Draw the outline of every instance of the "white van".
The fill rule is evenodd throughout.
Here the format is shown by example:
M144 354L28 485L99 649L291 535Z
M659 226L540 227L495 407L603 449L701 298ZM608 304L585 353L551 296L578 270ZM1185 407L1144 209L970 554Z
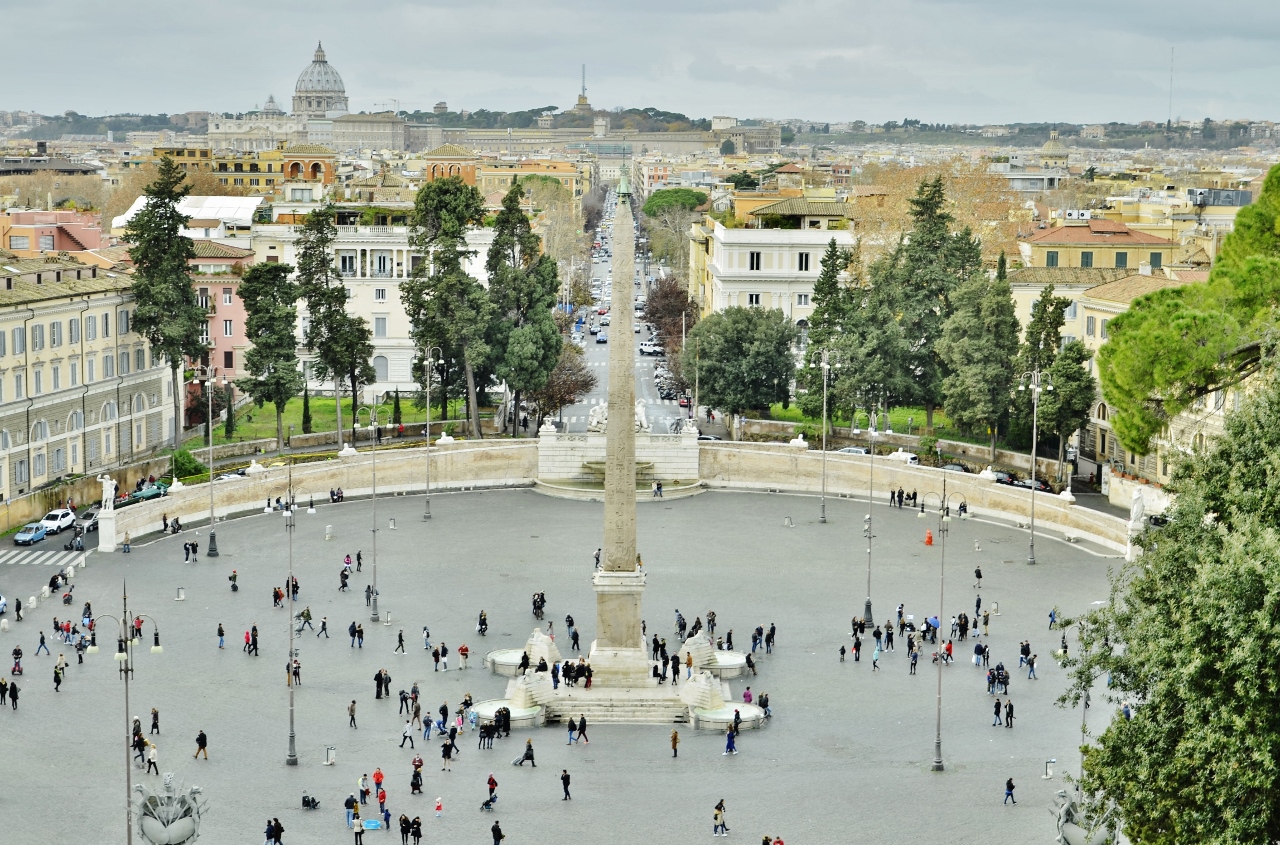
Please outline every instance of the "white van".
M886 456L887 459L900 461L908 465L915 466L919 466L919 459L916 454L904 451L901 447L894 452Z

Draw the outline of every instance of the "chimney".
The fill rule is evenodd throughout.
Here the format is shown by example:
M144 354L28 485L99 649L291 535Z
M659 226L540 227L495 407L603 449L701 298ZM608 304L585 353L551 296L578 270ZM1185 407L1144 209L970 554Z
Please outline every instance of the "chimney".
M1139 275L1146 276L1152 276L1152 267L1150 263L1146 262L1142 262L1139 266Z

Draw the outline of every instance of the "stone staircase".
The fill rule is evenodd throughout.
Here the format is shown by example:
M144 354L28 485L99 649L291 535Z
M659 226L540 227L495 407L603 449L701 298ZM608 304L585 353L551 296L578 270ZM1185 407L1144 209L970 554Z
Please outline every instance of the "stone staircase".
M571 717L586 716L589 730L591 725L604 723L629 724L685 723L689 721L689 707L677 697L669 686L647 688L609 689L607 694L596 694L601 691L581 687L569 688L562 685L553 698L545 702L547 723L564 723Z

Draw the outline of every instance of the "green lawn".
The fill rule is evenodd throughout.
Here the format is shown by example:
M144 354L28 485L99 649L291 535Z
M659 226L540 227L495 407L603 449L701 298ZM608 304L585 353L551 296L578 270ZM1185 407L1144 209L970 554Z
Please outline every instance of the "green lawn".
M901 407L892 409L889 414L890 426L894 432L902 433L921 434L926 417L924 408ZM770 418L774 420L810 424L818 428L821 424L821 418L807 418L795 404L784 410L780 404L774 404L770 410ZM940 408L934 411L935 435L950 438L957 434L952 429L949 420ZM842 427L848 427L850 421L845 417L835 416L830 423ZM866 428L868 418L864 411L858 414L859 428ZM879 419L883 424L883 413Z
M269 403L260 408L253 404L241 408L237 414L237 423L231 442L273 438L276 436L276 418L274 406ZM336 429L335 403L333 398L310 397L313 433L332 431ZM284 436L289 438L291 424L294 434L302 434L302 398L298 397L288 403L283 416ZM413 406L411 397L401 394L402 423L407 427L415 423L420 427L426 420L426 412ZM458 419L462 415L463 400L454 398L449 405L451 419ZM351 399L343 399L343 425L349 431L351 424ZM218 424L214 432L214 443L219 444L229 442L224 433L225 424ZM388 400L379 413L380 419L389 419L392 402ZM432 420L439 420L439 407L432 406ZM186 445L191 448L200 448L196 442L188 441ZM369 420L369 414L361 414L362 421ZM203 437L200 442L207 443Z

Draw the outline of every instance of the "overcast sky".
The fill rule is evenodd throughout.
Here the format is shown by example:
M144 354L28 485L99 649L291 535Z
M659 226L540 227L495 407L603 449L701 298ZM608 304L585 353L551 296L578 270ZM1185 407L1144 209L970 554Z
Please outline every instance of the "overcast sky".
M929 122L1111 121L1163 120L1169 113L1170 50L1174 47L1173 117L1280 119L1280 2L1276 0L1081 0L1051 3L999 0L650 0L396 0L355 3L333 0L223 0L210 4L125 0L69 0L56 4L0 0L6 74L0 109L82 113L248 111L272 93L287 110L298 74L307 66L318 39L343 78L353 111L384 108L425 109L444 99L452 108L512 110L550 105L572 107L580 85L580 65L586 63L588 97L595 107L653 106L694 116L795 117L826 121L919 119Z

